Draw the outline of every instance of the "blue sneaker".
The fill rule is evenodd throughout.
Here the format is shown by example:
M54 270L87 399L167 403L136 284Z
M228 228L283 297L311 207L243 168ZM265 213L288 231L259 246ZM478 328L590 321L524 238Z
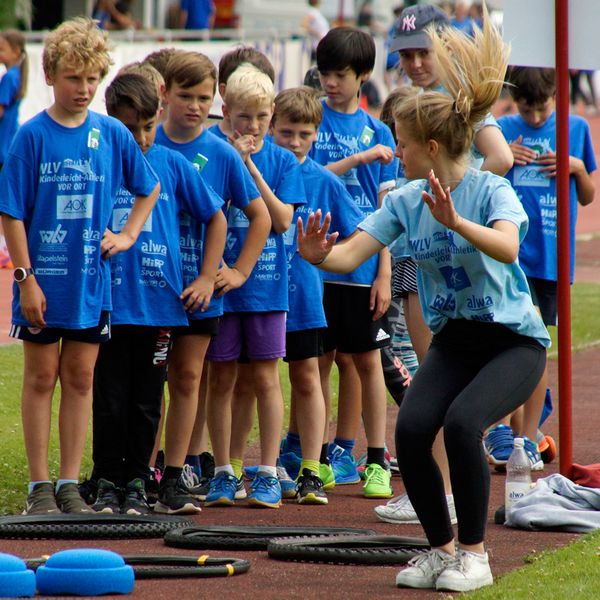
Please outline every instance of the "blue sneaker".
M333 470L336 485L341 485L354 484L360 482L360 478L354 458L352 454L346 451L341 447L332 443L329 447L329 458L331 466Z
M248 503L253 506L272 508L279 508L282 502L282 493L280 484L277 477L272 477L267 473L260 471L250 485L250 493L248 496Z
M296 497L297 489L297 483L291 478L284 466L277 465L277 474L281 488L282 498L288 499Z
M208 493L205 500L205 506L230 506L234 504L235 500L236 490L238 481L236 477L226 472L220 472L211 480Z
M258 470L258 465L248 465L250 466L245 466L243 469L243 474L247 479L252 480L256 477Z
M538 444L532 441L527 437L523 435L524 443L524 448L527 455L529 459L532 471L540 471L544 470L544 463L540 454Z
M510 426L500 424L490 429L485 434L483 442L485 452L488 458L488 462L496 467L504 467L508 460L512 451L514 443L514 434Z
M285 452L281 451L279 457L278 462L287 472L290 478L295 479L298 477L300 470L302 458L293 452Z

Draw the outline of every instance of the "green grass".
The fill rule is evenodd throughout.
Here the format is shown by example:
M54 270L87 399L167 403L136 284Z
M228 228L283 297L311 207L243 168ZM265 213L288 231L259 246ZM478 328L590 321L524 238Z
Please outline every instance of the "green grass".
M525 567L498 578L494 586L473 593L468 596L476 600L514 600L539 597L541 593L545 598L569 598L588 599L597 598L600 587L600 570L597 565L600 552L600 531L583 537L577 542L557 551L549 551L527 557ZM22 350L19 344L0 346L0 399L2 403L2 418L0 422L0 438L2 442L2 458L0 464L0 514L14 514L22 509L27 479L27 468L23 445L19 403L22 371ZM572 289L572 344L575 351L600 343L600 284L575 284ZM56 425L57 391L54 404L54 416L50 449L51 472L56 473L58 465L58 446ZM286 366L282 364L280 374L285 398L289 398L289 385ZM90 471L89 450L85 456L82 470L84 474ZM554 349L551 356L556 354L556 331L552 331ZM251 436L256 439L256 428ZM288 403L286 401L286 423Z

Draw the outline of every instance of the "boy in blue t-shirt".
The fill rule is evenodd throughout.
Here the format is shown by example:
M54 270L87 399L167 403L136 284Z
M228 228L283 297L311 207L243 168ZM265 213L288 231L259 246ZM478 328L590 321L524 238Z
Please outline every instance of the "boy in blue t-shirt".
M266 204L272 221L272 227L258 262L243 287L226 293L224 312L218 336L211 344L206 358L210 361L207 402L208 425L217 467L205 504L233 504L235 492L235 476L230 455L231 401L238 360L242 356L250 361L246 374L252 374L250 382L258 401L261 447L261 461L248 498L251 505L279 508L282 495L276 469L283 415L283 403L278 374L278 359L285 356L285 321L288 308L287 263L283 235L291 223L295 205L304 203L305 199L299 164L292 153L265 140L273 109L274 87L270 78L252 65L242 65L228 78L223 107L224 120L230 131L236 132L229 139L240 153ZM229 237L224 257L226 265L235 261L247 231L247 221L242 212L234 208L229 213ZM241 407L243 417L236 411L235 420L243 419L251 424L253 405ZM210 129L218 138L227 139L218 126Z
M16 267L11 335L24 341L24 379L22 397L23 429L31 479L25 512L31 514L92 512L78 493L77 483L92 404L93 371L100 343L109 340L111 299L109 258L132 247L158 198L159 182L129 132L119 121L87 110L111 62L106 38L92 20L79 18L62 23L44 42L43 65L47 83L53 87L55 102L48 108L21 127L15 138L0 178L0 210L9 251ZM48 467L48 447L52 396L58 377L61 383L60 415L61 463L55 494ZM109 229L114 200L121 185L137 196L126 224L118 234Z
M529 67L511 67L508 73L509 91L516 104L518 114L501 117L498 122L514 156L514 166L506 176L517 193L529 218L529 229L520 246L519 263L527 277L533 300L547 326L556 326L557 312L556 283L557 279L556 160L556 117L554 102L556 88L554 70ZM595 188L591 173L597 169L588 122L579 116L569 115L569 148L570 187L569 191L571 282L573 278L575 259L575 230L579 203L585 207L594 200ZM525 437L525 447L534 470L543 470L542 453L554 442L537 431L545 402L551 410L547 369L537 388L522 409L522 426L519 433ZM505 465L513 446L513 432L510 427L511 415L487 432L485 442L490 462L497 466ZM552 453L544 457L548 463L553 458Z
M0 81L0 170L5 160L8 150L18 127L19 108L22 100L25 95L27 86L28 58L25 48L25 38L21 32L14 30L0 31L0 62L5 66L6 70Z
M301 217L305 218L319 208L325 213L331 212L334 230L343 238L352 234L362 219L362 214L345 188L340 179L307 156L316 136L323 112L322 106L315 91L310 88L293 88L282 91L275 99L275 110L271 123L274 142L294 153L300 164L308 203L298 207L295 212L295 219L285 236L289 268L288 272L289 310L286 325L286 360L289 364L289 374L291 386L290 426L285 443L286 451L302 458L296 469L286 466L292 478L298 476L297 498L300 504L327 504L327 497L324 490L335 486L333 472L327 458L328 443L325 431L326 413L319 371L319 359L323 354L323 333L327 323L322 302L323 286L318 270L303 259L297 251L295 222ZM285 454L279 459L284 462Z
M355 483L360 480L352 454L356 432L361 413L361 402L368 445L367 468L364 492L367 497L391 497L390 474L384 460L386 394L379 349L390 342L386 314L391 298L391 262L388 250L384 249L379 256L374 256L351 273L342 275L329 273L325 275L324 302L328 325L324 345L325 355L321 361L321 371L325 381L335 358L340 370L340 390L352 391L360 387L360 394L340 393L337 433L331 456L337 483ZM392 133L388 127L359 108L359 88L369 77L375 62L375 45L370 35L353 28L341 27L332 30L318 43L317 62L321 85L327 96L323 101L323 119L309 156L339 176L365 217L376 211L384 194L394 187L397 170ZM330 393L327 386L323 393L328 401Z
M168 107L167 121L157 130L157 142L181 153L200 172L201 178L226 202L229 211L239 211L246 219L248 235L235 261L229 261L219 269L215 282L216 294L209 305L189 314L189 326L176 329L174 349L169 368L170 407L167 422L165 454L166 468L163 478L172 479L180 474L185 460L190 462L195 457L187 455L196 413L204 359L211 338L217 334L224 301L223 294L243 285L260 255L270 228L270 219L260 193L235 149L225 141L218 139L207 130L204 125L214 98L216 83L216 69L207 57L197 52L178 52L172 56L165 72L165 100ZM185 218L180 222L180 236L185 282L196 278L202 262L203 250L209 242L202 224L195 219ZM173 510L176 503L163 497L158 505L159 509L169 504ZM194 490L194 494L203 496L202 489Z
M93 507L97 512L121 512L125 514L142 514L149 511L145 490L149 474L148 467L160 418L161 399L171 344L172 329L188 325L187 313L203 308L210 302L214 280L225 242L226 221L221 209L223 202L204 182L193 166L178 153L154 143L160 112L160 102L156 83L139 74L127 73L117 75L106 91L107 113L117 118L129 129L161 181L161 193L152 213L132 250L111 260L113 294L112 339L101 347L96 367L94 388L93 435L94 479L98 480L98 497ZM211 244L206 250L201 274L184 285L180 250L179 219L182 210L206 227ZM176 480L170 488L170 505L177 494L178 506L168 506L174 513L199 512L199 505ZM112 229L117 232L127 220L133 199L130 193L121 188L113 212ZM122 502L120 488L124 488L125 496Z

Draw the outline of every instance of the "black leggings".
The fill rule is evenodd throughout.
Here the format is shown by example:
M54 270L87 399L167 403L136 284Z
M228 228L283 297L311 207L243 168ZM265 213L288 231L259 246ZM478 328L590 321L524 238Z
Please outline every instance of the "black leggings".
M454 537L445 499L443 481L438 467L432 456L432 444L440 428L444 427L444 436L458 521L458 538L460 543L470 545L482 542L484 538L489 498L490 476L482 445L483 432L491 425L511 412L527 400L542 376L546 360L546 350L533 339L516 334L503 325L463 320L451 320L433 339L431 346L410 385L398 414L395 439L399 466L407 492L431 545L437 547L450 542Z

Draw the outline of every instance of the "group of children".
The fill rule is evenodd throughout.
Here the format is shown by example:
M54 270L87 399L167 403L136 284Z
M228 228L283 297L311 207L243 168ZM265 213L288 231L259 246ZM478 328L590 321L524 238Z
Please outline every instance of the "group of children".
M111 62L106 37L90 19L65 21L46 38L42 66L56 98L52 106L21 127L6 157L0 180L0 212L15 272L12 335L24 341L22 412L30 479L25 514L107 512L148 513L147 489L160 430L164 382L168 381L164 467L154 511L171 514L195 513L203 506L228 506L247 496L249 505L276 509L289 493L302 504L327 504L326 489L360 480L352 451L361 420L368 440L363 490L367 498L392 498L391 475L385 447L386 389L380 351L394 335L386 316L391 299L392 263L390 255L415 262L420 318L434 337L401 401L395 443L407 495L375 510L394 522L412 521L388 516L407 511L422 524L433 549L398 574L397 585L464 591L492 583L484 541L490 478L482 439L485 431L524 405L523 431L538 425L549 336L544 325L555 322L555 195L551 197L556 168L552 119L553 84L543 85L548 74L535 69L511 70L519 115L499 121L506 143L487 117L504 81L507 58L500 36L488 23L471 38L436 25L435 12L425 5L405 9L406 39L396 45L406 70L422 89L407 89L390 103L391 128L359 108L360 88L375 66L375 47L370 35L349 27L334 28L317 44L316 59L323 96L306 86L275 93L273 66L256 50L241 47L223 56L218 71L208 58L196 52L165 49L119 71L105 92L108 118L87 109ZM595 164L585 123L576 121L571 160L573 210L592 201ZM62 462L56 486L49 473L48 450L52 396L58 378L62 384L59 423ZM88 420L93 412L93 506L82 499L77 486ZM243 457L257 406L261 455L248 492L244 485ZM204 485L188 485L186 463L198 472L198 449L206 449L205 422L214 456L214 470ZM284 406L277 367L281 357L289 363L291 402L289 433L280 445ZM334 360L339 368L339 409L336 439L329 445L330 373ZM209 128L207 122L217 88L223 100L223 120ZM466 167L474 138L486 171ZM504 180L505 158L511 151L516 163ZM458 522L458 550L450 523ZM283 465L295 480L288 489Z

